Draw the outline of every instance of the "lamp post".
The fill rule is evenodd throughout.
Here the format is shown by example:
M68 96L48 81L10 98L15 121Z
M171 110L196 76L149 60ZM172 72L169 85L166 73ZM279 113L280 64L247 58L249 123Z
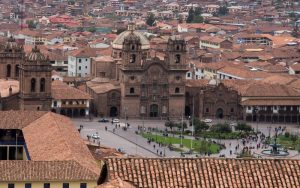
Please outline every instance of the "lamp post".
M193 96L193 102L192 115L192 132L191 130L192 135L191 135L193 138L194 134L194 94ZM193 139L191 139L191 150L192 152L193 143Z
M258 133L258 107L254 107L253 111L256 116L256 133Z
M180 147L183 147L183 110L182 112L181 125L181 142Z

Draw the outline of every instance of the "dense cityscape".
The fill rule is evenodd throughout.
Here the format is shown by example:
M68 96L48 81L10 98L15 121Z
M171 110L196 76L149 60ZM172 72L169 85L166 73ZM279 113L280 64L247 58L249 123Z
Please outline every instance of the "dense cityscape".
M295 0L101 0L0 0L0 188L122 188L145 187L154 188L187 187L227 187L231 188L276 187L300 188L300 2Z

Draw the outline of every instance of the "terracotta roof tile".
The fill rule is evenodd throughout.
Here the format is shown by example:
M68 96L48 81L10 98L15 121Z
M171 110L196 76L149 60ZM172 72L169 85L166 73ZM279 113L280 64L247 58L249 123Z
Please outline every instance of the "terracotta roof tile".
M204 158L191 159L181 158L150 159L128 158L109 158L107 161L109 172L109 179L113 180L119 177L124 181L128 181L139 187L243 187L247 188L258 187L300 187L300 160L287 160L265 159L261 160L257 159L226 159Z
M73 161L0 161L0 182L19 181L68 181L79 181L86 180L84 181L90 180L94 181L98 179L97 175L81 165L77 162Z
M52 80L51 94L53 98L54 99L58 100L65 99L71 99L75 100L77 99L86 100L90 100L91 98L88 93L85 93L85 92L70 86L66 84L61 81L57 80L53 81Z

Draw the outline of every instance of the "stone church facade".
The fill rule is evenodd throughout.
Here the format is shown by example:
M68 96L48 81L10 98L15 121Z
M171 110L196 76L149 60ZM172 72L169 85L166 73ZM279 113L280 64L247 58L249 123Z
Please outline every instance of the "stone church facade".
M119 87L120 95L120 106L114 106L109 103L114 101L108 99L110 90L99 89L99 87L107 87L108 82L99 84L98 89L94 88L92 82L88 83L87 91L92 95L103 96L99 101L107 101L106 105L97 106L98 104L94 103L95 109L100 116L113 116L135 118L161 118L165 119L170 118L180 117L184 114L185 102L185 75L187 71L186 56L186 43L181 37L177 36L170 37L164 59L156 57L150 58L150 45L148 40L142 35L134 29L134 25L129 24L128 30L118 36L112 45L113 49L112 56L115 60L117 69L114 87L111 87L112 91Z
M10 94L1 99L2 104L2 110L12 110L10 109L19 110L32 110L51 111L51 73L52 69L51 65L46 57L41 53L39 49L35 46L30 53L26 57L23 47L20 45L18 45L14 38L10 37L5 44L0 46L0 78L4 82L11 79L19 80L19 93ZM9 93L13 93L10 90ZM0 97L1 98L1 92Z

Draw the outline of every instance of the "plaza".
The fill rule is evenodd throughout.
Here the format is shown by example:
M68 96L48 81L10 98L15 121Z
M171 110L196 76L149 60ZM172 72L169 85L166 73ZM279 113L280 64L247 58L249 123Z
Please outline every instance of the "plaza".
M118 128L117 124L112 124L111 122L103 123L97 121L101 118L96 118L92 119L72 119L78 128L83 124L83 128L80 133L83 139L87 140L87 135L98 133L101 139L97 140L92 139L89 141L97 143L100 142L100 145L123 150L128 155L135 155L143 157L192 157L205 156L195 152L192 154L186 154L182 155L182 152L171 150L166 146L154 142L148 143L146 138L142 137L141 134L137 134L138 128L141 127L146 130L153 129L165 130L165 120L152 120L132 119L126 120L122 119L120 120L121 124L127 123L130 125L125 131L122 126ZM225 149L221 149L219 153L208 155L211 157L217 157L236 158L238 154L242 151L244 147L251 148L251 153L254 157L263 158L271 158L268 156L261 155L261 151L270 147L267 145L263 145L259 137L257 140L247 139L212 139L210 140L216 143L225 146ZM285 127L285 131L293 134L300 135L299 125L293 124L284 125L282 124L250 123L253 129L258 131L267 136L273 137L275 134L275 128L281 127ZM300 159L300 156L297 151L289 149L290 155L285 158ZM193 137L184 135L184 139L193 139L194 144L197 140ZM183 147L183 151L189 151L190 148ZM190 130L193 128L189 126L186 128ZM217 119L212 122L216 123ZM175 135L175 137L179 137L179 135ZM160 133L153 133L154 135Z

